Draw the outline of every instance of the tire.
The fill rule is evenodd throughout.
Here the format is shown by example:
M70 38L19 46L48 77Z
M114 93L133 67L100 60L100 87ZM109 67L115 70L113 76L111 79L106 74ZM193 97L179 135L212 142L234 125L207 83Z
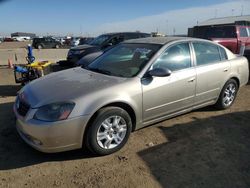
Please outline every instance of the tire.
M60 47L58 44L54 47L57 49L61 48Z
M42 49L43 47L40 43L37 47L38 49Z
M238 89L239 87L237 83L234 79L231 79L227 81L222 90L216 104L215 103L216 108L223 110L223 109L227 109L227 108L231 107L234 102L237 95Z
M129 115L126 111L121 108L117 107L108 107L102 109L98 111L96 116L92 123L91 124L87 132L87 140L86 138L87 143L87 147L94 153L98 155L107 155L115 152L121 149L126 143L128 139L132 129L132 123L131 119Z

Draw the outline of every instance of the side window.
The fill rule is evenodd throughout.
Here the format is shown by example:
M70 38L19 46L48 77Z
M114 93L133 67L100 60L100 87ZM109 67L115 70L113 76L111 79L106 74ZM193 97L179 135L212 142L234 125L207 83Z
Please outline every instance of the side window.
M217 62L222 60L221 59L220 54L218 46L213 44L202 42L194 42L193 45L195 53L196 58L196 62L197 66L204 65Z
M119 35L118 39L118 43L123 42L125 38L124 35Z
M111 45L115 45L123 41L124 40L124 36L120 35L121 36L116 36L111 39L110 42L111 43L113 44Z
M125 38L125 40L133 39L134 38L132 33L126 33Z
M248 37L247 29L245 28L240 28L240 37Z
M221 60L224 61L222 60L227 60L228 59L227 54L225 50L224 48L223 50L223 48L219 46L220 56L221 54Z
M189 45L188 43L182 43L170 47L159 57L153 65L153 68L167 68L172 71L175 71L191 67L191 59Z

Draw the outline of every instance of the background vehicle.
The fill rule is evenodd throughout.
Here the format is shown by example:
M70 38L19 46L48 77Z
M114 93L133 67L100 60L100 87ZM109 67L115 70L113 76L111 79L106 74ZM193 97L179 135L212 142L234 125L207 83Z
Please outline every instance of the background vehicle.
M70 42L72 47L78 46L80 42L80 38L77 38L73 37L72 39L71 37L71 42Z
M82 37L84 38L80 38L80 40L79 45L88 44L95 38L91 37Z
M6 37L2 40L5 42L13 42L15 40L10 37Z
M13 37L11 38L15 41L20 41L18 42L24 41L31 40L31 37L27 36L23 37L24 36L16 36L18 37Z
M219 26L199 27L195 27L195 31L194 31L193 35L189 35L189 36L207 39L214 41L226 47L235 54L239 54L240 52L241 46L245 46L247 49L250 48L250 26L229 25L225 25L223 26Z
M34 38L33 41L32 45L33 47L38 49L47 48L60 48L61 44L60 42L51 37L44 37L42 38Z
M80 67L55 73L32 82L24 87L18 94L14 107L14 111L17 118L17 129L21 137L34 148L46 152L57 152L81 148L86 143L90 150L99 155L104 155L112 153L123 147L129 138L130 132L171 117L179 115L204 106L213 105L220 109L227 109L233 104L239 88L247 83L249 74L247 59L235 55L227 49L213 42L199 39L179 38L163 38L149 38L129 40L112 48L84 68Z
M101 54L108 48L117 44L125 40L139 38L149 37L150 35L151 34L136 32L124 32L120 33L109 33L101 35L93 40L87 45L83 45L71 48L68 53L67 58L68 63L71 64L78 65L77 62L83 57L89 54L94 53L96 53L91 56L92 60L93 60Z

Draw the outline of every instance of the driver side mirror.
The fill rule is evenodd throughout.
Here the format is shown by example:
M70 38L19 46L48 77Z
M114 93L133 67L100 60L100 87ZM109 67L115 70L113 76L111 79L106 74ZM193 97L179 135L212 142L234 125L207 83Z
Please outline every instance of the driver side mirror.
M112 46L113 44L112 43L108 43L106 44L101 48L104 49L105 49Z
M108 47L109 47L113 45L111 42L106 45Z
M171 75L171 70L170 70L167 68L155 68L151 70L148 72L148 75L156 77L166 77Z

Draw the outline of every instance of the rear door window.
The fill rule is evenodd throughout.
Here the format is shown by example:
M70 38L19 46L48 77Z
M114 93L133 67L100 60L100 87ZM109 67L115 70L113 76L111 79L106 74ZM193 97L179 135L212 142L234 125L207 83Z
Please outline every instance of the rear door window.
M210 43L202 42L194 42L193 45L195 53L196 59L196 65L198 66L210 64L218 62L222 61L221 60L220 52L218 46Z
M248 35L247 28L240 28L240 37L248 37Z

